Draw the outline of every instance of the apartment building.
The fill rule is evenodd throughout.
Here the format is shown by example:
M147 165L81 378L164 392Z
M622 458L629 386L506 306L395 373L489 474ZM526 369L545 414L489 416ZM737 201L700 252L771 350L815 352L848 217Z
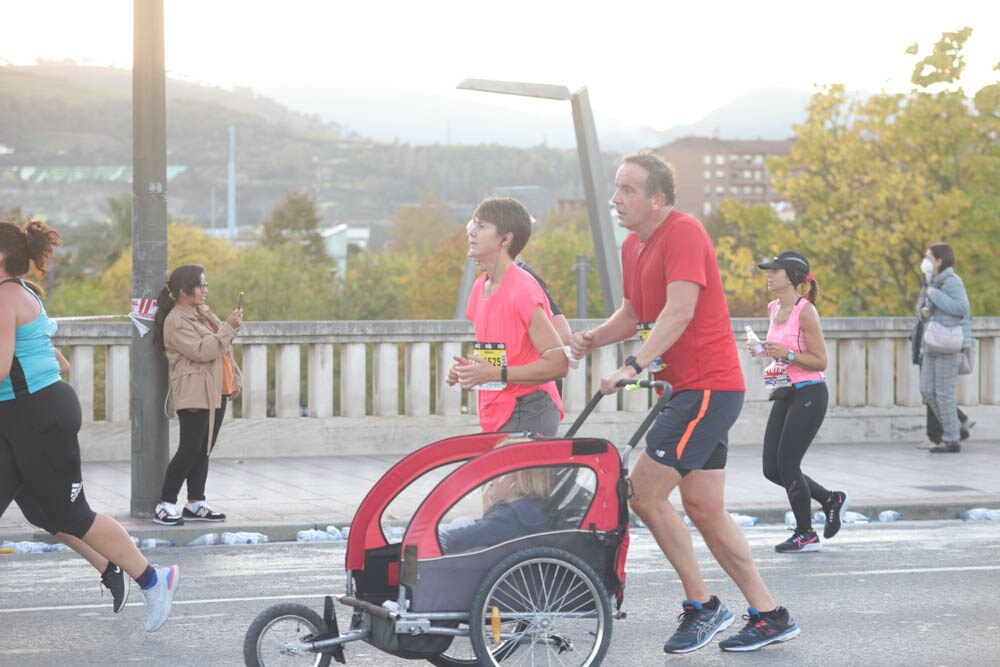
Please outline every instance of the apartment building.
M764 160L771 156L782 156L788 153L793 140L728 140L700 137L684 137L656 149L675 169L676 191L676 209L705 219L718 209L724 199L733 198L747 204L769 203L781 217L794 216L788 201L773 188Z

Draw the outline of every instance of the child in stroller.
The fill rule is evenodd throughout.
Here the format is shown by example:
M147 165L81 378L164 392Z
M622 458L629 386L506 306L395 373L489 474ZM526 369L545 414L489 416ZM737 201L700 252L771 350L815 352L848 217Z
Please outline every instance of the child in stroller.
M488 546L519 537L545 531L549 526L549 519L542 502L552 494L552 476L550 470L539 468L517 470L493 479L482 488L483 518L473 522L454 522L449 526L442 526L439 537L443 553L455 553L482 546Z

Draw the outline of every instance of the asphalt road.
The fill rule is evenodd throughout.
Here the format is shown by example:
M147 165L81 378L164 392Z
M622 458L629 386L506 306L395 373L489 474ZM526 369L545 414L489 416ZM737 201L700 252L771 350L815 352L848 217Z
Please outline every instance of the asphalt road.
M627 619L614 621L612 645L604 665L636 667L684 662L689 665L904 665L908 667L1000 664L1000 522L907 521L890 524L850 525L816 554L778 555L771 547L788 536L784 526L756 526L745 529L766 582L779 602L789 607L802 629L800 638L750 654L728 654L713 644L686 656L666 656L661 645L675 627L683 592L646 530L635 530L628 563ZM279 544L162 549L149 552L157 563L179 563L181 583L171 618L158 633L144 633L145 610L136 589L122 614L112 614L109 596L101 597L96 572L74 554L0 555L0 665L35 666L72 665L241 665L244 633L256 614L279 601L297 601L321 611L323 595L344 592L343 543ZM746 611L738 591L713 562L702 541L695 541L711 589L740 616ZM359 641L346 645L347 664L389 667L426 663L395 659ZM347 621L346 608L340 606L341 621ZM742 627L738 621L724 636Z

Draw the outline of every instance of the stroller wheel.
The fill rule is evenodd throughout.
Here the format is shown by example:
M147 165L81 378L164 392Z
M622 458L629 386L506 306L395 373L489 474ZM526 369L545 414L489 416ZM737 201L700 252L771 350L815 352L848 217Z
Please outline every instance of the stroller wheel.
M484 579L474 599L470 622L470 638L481 665L498 665L513 654L518 665L577 665L581 667L595 667L601 664L610 644L612 615L610 602L601 580L590 566L577 556L559 549L538 547L516 553L497 564Z
M248 629L244 643L244 658L246 667L269 667L275 665L319 665L330 662L327 656L307 650L302 643L304 638L316 635L324 631L326 626L319 614L304 605L292 603L284 603L270 607L259 614Z

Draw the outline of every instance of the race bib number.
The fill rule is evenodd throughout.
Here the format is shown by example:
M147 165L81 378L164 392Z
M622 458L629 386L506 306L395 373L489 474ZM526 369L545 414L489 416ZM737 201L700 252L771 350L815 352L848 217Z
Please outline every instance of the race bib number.
M497 367L503 366L507 364L507 355L504 343L474 342L474 353L487 362ZM506 388L507 383L496 381L480 384L475 389L487 391L500 391Z
M655 323L656 322L638 322L636 325L638 335L642 341L645 341L648 337ZM650 374L662 371L666 366L661 357L657 357L646 369Z
M788 386L792 383L787 373L788 363L776 360L764 369L763 376L765 387L770 390Z

